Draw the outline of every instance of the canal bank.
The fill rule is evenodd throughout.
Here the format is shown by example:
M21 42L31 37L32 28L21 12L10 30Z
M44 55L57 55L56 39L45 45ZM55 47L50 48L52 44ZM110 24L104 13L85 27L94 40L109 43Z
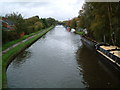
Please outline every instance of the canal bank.
M98 42L90 38L85 35L85 32L80 31L76 31L75 34L77 34L81 36L81 40L83 44L84 44L89 48L92 50L94 49L95 51L95 46Z
M51 27L46 29L35 36L31 38L28 40L27 40L24 42L15 47L8 51L6 53L2 55L2 86L3 88L7 88L7 83L6 74L6 70L9 65L14 58L20 53L30 46L35 42L49 31L53 29L54 27L55 26L51 26Z

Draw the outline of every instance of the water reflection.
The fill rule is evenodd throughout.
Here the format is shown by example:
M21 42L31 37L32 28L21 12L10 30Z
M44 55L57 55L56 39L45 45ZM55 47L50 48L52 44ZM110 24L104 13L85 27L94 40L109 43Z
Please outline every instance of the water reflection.
M101 63L103 62L100 62L99 58L95 55L95 53L85 46L83 45L76 53L76 58L80 68L83 68L81 69L80 70L80 75L81 73L82 72L84 80L86 81L82 83L85 83L87 87L96 88L104 88L108 87L106 88L115 87L119 87L120 83L119 80L120 82L120 80L117 75L117 79L113 72L111 73L108 73L109 70L104 68L108 68L102 65L105 65ZM111 79L111 75L112 73L112 78Z
M13 67L16 68L21 67L21 65L27 61L31 56L31 54L30 50L26 49L26 50L22 52L16 57L12 63Z

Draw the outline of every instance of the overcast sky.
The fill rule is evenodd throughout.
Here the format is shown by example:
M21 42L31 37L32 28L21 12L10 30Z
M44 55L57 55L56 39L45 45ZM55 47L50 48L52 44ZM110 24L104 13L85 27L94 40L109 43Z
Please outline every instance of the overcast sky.
M0 2L0 15L5 16L3 15L8 14L13 12L17 12L21 13L24 18L27 18L33 16L38 15L38 16L43 18L52 17L58 20L67 20L78 16L78 13L80 9L81 9L84 2L84 0L41 0L37 1L39 0L36 1L34 0L30 2L27 2L23 1L25 2L18 1L20 2L16 2L16 0L9 0L9 2L7 1L6 3L6 0L1 0L5 2Z

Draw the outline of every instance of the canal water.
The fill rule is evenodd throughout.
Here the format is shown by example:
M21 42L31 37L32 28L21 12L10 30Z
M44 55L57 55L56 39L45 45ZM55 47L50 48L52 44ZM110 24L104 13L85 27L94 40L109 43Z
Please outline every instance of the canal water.
M74 35L76 34L69 32L62 26L58 25L35 43L24 51L18 56L17 56L9 66L7 70L7 74L8 86L10 88L84 88L88 87L97 88L104 87L102 88L109 87L119 87L120 83L120 78L118 75L118 73L113 70L110 70L105 64L101 62L100 58L95 54L96 53L84 45L83 44L80 39L82 38L78 35Z

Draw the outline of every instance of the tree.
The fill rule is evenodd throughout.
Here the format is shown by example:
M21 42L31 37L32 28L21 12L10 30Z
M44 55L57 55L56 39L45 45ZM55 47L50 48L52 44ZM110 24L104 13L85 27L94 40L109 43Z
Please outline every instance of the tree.
M103 2L105 3L101 2L89 2L85 4L84 3L83 10L80 10L79 14L80 20L81 25L80 26L87 28L87 29L89 33L88 33L89 35L88 36L97 40L98 41L107 43L115 45L120 45L120 37L119 39L120 32L119 27L120 27L118 23L119 22L119 18L118 17L120 16L118 16L120 12L119 13L120 4L117 2Z
M44 28L44 27L43 23L39 21L40 22L37 22L35 23L35 27L34 27L36 31L37 31Z
M16 27L16 29L15 27L17 34L18 32L18 37L20 33L25 31L26 27L24 25L25 22L21 14L17 13L13 13L11 14L7 14L5 17L9 20L13 21Z

